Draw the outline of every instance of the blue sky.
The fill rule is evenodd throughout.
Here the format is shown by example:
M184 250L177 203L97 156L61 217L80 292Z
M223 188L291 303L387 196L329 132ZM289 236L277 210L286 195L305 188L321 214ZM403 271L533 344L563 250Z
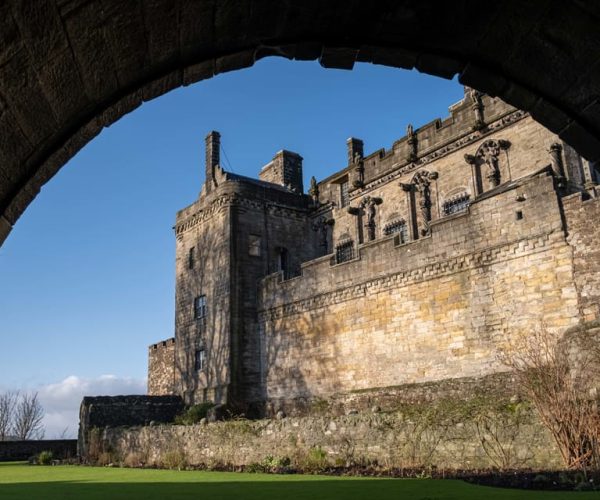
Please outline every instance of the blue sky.
M51 180L28 208L0 250L0 335L4 344L0 352L0 388L32 389L66 395L74 401L84 392L143 391L147 367L147 345L174 335L174 238L172 228L176 211L195 201L203 181L204 137L211 129L219 130L228 161L221 155L223 167L237 173L254 177L279 149L289 149L303 155L305 187L311 174L320 180L346 165L346 139L351 135L364 140L366 154L383 147L387 148L404 133L408 122L417 127L447 114L447 107L462 98L463 88L457 83L403 70L359 63L353 71L323 69L315 62L294 62L269 57L246 70L220 75L210 80L177 90L145 104L107 129L83 149ZM57 416L59 423L47 424L59 428L64 422ZM78 408L66 400L60 406Z

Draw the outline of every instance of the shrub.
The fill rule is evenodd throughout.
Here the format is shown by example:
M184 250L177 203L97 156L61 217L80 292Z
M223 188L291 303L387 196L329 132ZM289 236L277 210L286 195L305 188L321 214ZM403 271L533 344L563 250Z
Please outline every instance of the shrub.
M318 472L324 470L329 464L327 459L327 455L326 451L319 446L310 449L304 461L301 465L306 471L313 472Z
M206 402L191 406L185 410L182 414L178 415L175 419L175 423L179 425L192 425L200 422L204 418L206 418L209 410L216 406L211 402Z
M164 453L162 460L162 464L165 468L170 469L174 469L181 470L186 468L187 464L187 459L185 453L181 450L177 449L173 449Z
M53 459L53 455L52 451L43 451L38 454L37 459L37 463L41 465L49 465L51 464Z

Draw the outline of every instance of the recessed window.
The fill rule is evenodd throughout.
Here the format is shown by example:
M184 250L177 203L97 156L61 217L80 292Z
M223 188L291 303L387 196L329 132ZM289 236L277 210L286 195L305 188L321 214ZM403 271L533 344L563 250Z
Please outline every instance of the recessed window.
M260 256L261 254L261 237L257 235L249 235L248 244L248 252L250 256Z
M189 250L188 255L188 267L189 269L193 269L195 264L195 255L196 251L195 247L191 247Z
M199 349L195 351L194 360L194 367L196 371L201 371L205 369L206 365L206 353L205 349Z
M349 204L349 184L347 180L339 184L340 188L340 204L342 208L348 206Z
M520 209L519 211L516 211L515 216L516 220L522 220L524 216L523 217L523 213Z
M340 263L348 261L354 259L354 245L352 240L339 244L336 248L336 263Z
M450 215L461 212L466 211L470 203L470 194L464 193L447 200L443 205L443 211L445 215Z
M399 237L400 243L406 243L408 240L408 232L407 225L405 220L399 220L387 224L384 228L384 235L388 236L396 233Z
M194 298L194 317L197 319L205 318L207 314L207 308L206 295L202 295Z

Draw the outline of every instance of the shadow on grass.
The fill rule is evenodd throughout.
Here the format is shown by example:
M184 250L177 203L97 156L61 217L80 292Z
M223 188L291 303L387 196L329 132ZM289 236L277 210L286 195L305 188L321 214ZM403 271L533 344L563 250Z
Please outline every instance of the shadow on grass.
M180 472L181 481L163 482L108 482L95 482L55 481L4 483L0 469L0 500L33 499L56 500L60 499L113 500L135 500L207 498L213 500L277 500L281 499L300 500L342 499L347 500L466 500L473 499L496 500L508 499L513 500L571 499L578 500L599 499L598 493L535 492L519 490L499 489L477 486L454 480L386 479L337 479L295 476L290 478L256 476L256 481L246 478L237 482L234 475L227 479L202 481L202 476L194 477L186 476L193 473Z

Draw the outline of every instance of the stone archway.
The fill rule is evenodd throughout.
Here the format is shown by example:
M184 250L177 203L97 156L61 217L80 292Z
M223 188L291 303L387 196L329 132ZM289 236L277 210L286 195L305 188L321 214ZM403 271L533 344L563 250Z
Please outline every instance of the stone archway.
M223 72L249 67L262 57L275 55L300 60L318 60L325 67L351 69L357 61L417 70L448 79L458 74L461 82L530 112L532 116L591 160L600 159L600 75L595 64L600 46L600 5L579 0L534 0L527 2L504 0L483 5L480 1L444 2L421 0L389 1L247 0L9 0L0 5L0 244L41 187L79 150L103 129L143 103L182 85L188 85Z

